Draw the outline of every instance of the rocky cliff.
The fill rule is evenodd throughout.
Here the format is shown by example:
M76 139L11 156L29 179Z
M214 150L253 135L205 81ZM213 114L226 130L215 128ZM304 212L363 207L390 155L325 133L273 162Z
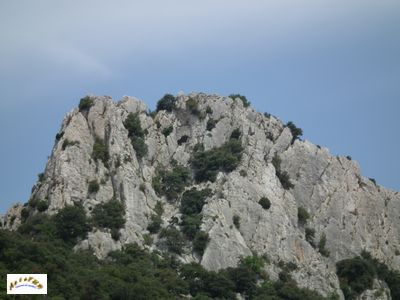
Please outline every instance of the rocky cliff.
M161 216L161 227L179 227L183 214L180 208L182 193L191 189L210 190L201 209L201 229L210 239L201 255L186 245L179 257L185 262L198 261L206 268L213 270L236 265L240 257L256 253L269 258L267 271L272 278L278 278L278 274L285 264L295 265L291 273L300 286L316 290L325 296L334 291L342 297L335 269L335 262L361 254L363 250L395 269L400 270L399 214L400 210L400 197L398 193L386 189L361 175L358 164L350 158L332 156L327 149L298 139L293 127L285 125L274 116L258 113L242 99L201 94L177 95L173 109L162 109L150 114L144 102L132 97L125 97L117 103L108 97L87 97L89 105L74 109L64 119L44 172L32 190L30 202L40 199L46 202L45 213L54 214L65 206L81 203L89 216L97 205L116 199L124 205L126 222L116 239L109 229L94 228L85 240L80 241L76 248L92 248L98 257L104 257L108 252L133 242L153 250L162 248L158 242L161 238L157 233L150 234L148 229L154 215ZM213 180L197 180L193 157L201 146L203 153L224 147L234 134L241 145L239 160L233 168L221 168L213 170ZM154 183L161 173L169 172L177 166L186 167L191 173L182 191L178 190L175 197L168 199ZM133 145L132 135L126 127L126 120L130 114L136 117L143 132L139 134L145 143L138 147ZM15 230L21 222L22 205L15 205L3 218L3 227ZM94 149L100 145L106 149L106 157L94 158ZM374 294L367 291L364 296L372 300ZM156 207L159 203L163 204L162 214ZM376 286L382 288L382 282L375 282ZM152 243L144 242L151 235Z

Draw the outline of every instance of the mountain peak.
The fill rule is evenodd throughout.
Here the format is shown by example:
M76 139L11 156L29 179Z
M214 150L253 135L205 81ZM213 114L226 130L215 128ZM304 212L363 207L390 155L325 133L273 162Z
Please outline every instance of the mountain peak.
M78 106L64 118L45 171L33 188L28 204L12 207L2 221L5 228L14 230L30 216L42 213L53 215L68 206L82 206L86 214L96 220L98 214L103 213L103 219L97 221L86 237L77 240L76 249L92 249L98 257L104 257L109 252L134 242L151 250L172 251L184 262L200 262L206 269L216 270L237 265L240 259L253 253L267 256L270 263L267 270L272 278L277 278L284 262L298 266L291 274L299 285L318 291L324 295L339 291L339 281L335 271L335 262L360 254L364 250L396 269L400 269L399 221L400 196L361 176L358 164L349 158L332 156L327 149L299 139L302 131L292 123L284 124L274 116L256 112L244 96L238 95L226 97L201 93L181 94L177 96L165 95L158 103L156 111L150 113L145 103L133 97L125 96L118 102L113 102L110 97L89 95L83 98ZM107 226L106 216L118 210L118 204L123 208L123 224Z

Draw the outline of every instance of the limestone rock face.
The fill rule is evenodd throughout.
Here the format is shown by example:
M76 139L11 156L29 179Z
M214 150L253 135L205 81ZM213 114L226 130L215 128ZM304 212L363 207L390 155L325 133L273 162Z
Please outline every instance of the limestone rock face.
M210 270L235 266L241 257L255 253L268 256L270 263L267 269L272 279L278 277L280 261L294 263L299 267L291 273L300 286L316 290L325 296L335 292L343 299L335 271L335 262L359 255L363 249L395 269L400 270L399 242L400 230L400 197L398 193L386 189L361 176L357 162L345 158L332 156L327 149L316 146L307 141L294 140L290 130L275 117L259 113L250 107L245 107L241 99L201 94L178 95L175 111L160 111L151 117L144 102L132 97L125 97L118 103L107 97L92 97L94 105L84 112L76 108L65 116L42 179L34 186L31 199L44 199L49 203L48 214L54 214L67 205L81 203L89 215L95 206L115 198L124 203L126 223L117 242L107 230L93 229L86 240L79 243L76 248L92 248L98 257L104 257L108 252L134 242L144 246L144 235L149 234L147 229L157 201L164 202L163 227L173 224L175 219L180 217L179 201L169 202L155 192L151 183L159 168L170 170L173 161L190 168L190 160L195 146L200 143L208 150L219 147L228 140L234 129L239 129L244 150L240 165L230 173L219 172L215 182L191 183L186 187L208 188L213 191L203 208L202 230L209 234L210 240L202 257L187 252L180 257L184 262L197 261ZM139 160L123 123L129 113L138 113L142 127L145 131L145 141L149 152ZM22 206L14 206L2 219L3 226L15 230L20 223ZM109 160L106 164L92 158L93 146L98 138L108 147ZM294 187L284 190L272 161L275 155L281 158L280 172L287 172ZM304 207L311 217L306 224L298 219L298 207ZM314 245L305 238L305 228L315 229ZM89 194L88 187L91 180L100 182L98 192ZM198 113L194 114L187 109L188 99L193 99L197 104ZM322 236L326 236L325 256L320 253L317 246ZM270 209L263 209L258 201L266 196L271 203ZM240 228L233 225L233 216L239 216ZM163 129L172 127L171 134L164 136ZM215 121L215 127L208 128L209 119ZM364 299L372 299L367 290ZM158 248L157 242L151 248Z

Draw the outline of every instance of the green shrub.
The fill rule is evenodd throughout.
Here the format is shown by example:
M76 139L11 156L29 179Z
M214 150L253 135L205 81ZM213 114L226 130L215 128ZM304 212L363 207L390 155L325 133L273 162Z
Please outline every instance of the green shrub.
M55 137L55 139L57 142L63 137L64 133L65 132L59 132L61 133L57 133Z
M239 140L241 136L242 133L241 133L240 129L237 128L233 130L230 136L230 139Z
M148 234L145 234L143 235L144 245L151 246L153 244L153 240L152 236Z
M180 224L181 229L186 238L193 242L193 250L199 254L202 255L206 246L208 242L208 234L207 234L199 230L202 222L202 216L201 212L203 207L205 203L206 198L210 196L212 190L208 189L198 190L196 188L192 188L192 189L185 192L182 196L180 208L180 212L182 213L182 220Z
M235 283L230 279L229 274L223 270L218 272L207 272L207 273L203 280L203 284L204 288L203 289L206 295L213 299L228 299L233 300L237 299L235 293Z
M240 217L238 215L234 215L232 219L233 223L237 229L240 229Z
M295 140L300 138L303 134L303 132L301 128L296 127L296 126L293 122L289 121L286 125L290 130L292 135L292 144L293 144Z
M252 299L257 287L258 275L251 269L244 265L240 264L237 268L228 268L227 272L230 279L234 282L235 288L235 292L239 293L243 295L245 299Z
M211 131L214 127L215 128L217 121L214 121L216 120L209 118L211 119L208 119L206 127L207 131Z
M172 112L176 107L176 99L173 95L169 94L166 94L158 101L156 109L157 112L161 110L165 110L169 112Z
M78 238L85 239L90 228L86 215L82 205L76 205L74 206L67 206L58 212L55 218L55 224L58 236L60 236L65 242L75 244Z
M184 189L190 178L190 174L188 169L180 165L176 165L171 171L158 170L156 177L153 178L153 187L158 195L165 195L169 201L176 200Z
M62 146L62 150L65 150L67 147L77 145L79 144L79 141L71 141L67 139L66 138L63 142Z
M276 171L277 172L281 170L281 161L280 157L276 154L275 154L272 160L272 163Z
M198 231L195 236L193 242L193 250L201 256L202 256L205 250L210 239L208 233L202 231Z
M148 148L146 144L145 143L145 131L142 129L138 113L129 113L129 114L124 122L124 126L128 131L128 137L130 138L131 142L132 145L136 153L136 155L139 159L143 157L147 154L148 150Z
M291 183L289 174L285 171L281 171L283 172L279 172L277 175L281 183L283 188L286 190L288 190L294 187L295 186Z
M212 114L213 112L212 108L209 106L207 106L206 109L206 113L208 114Z
M247 171L243 169L241 170L240 170L239 174L241 175L239 176L246 177L247 177Z
M264 208L262 209L268 210L270 208L271 204L270 200L266 197L262 197L259 201L259 204Z
M182 145L182 144L187 142L189 140L189 136L187 135L183 135L182 137L178 139L177 143L179 144L177 145Z
M200 214L195 214L193 215L183 215L182 218L180 225L182 232L188 240L192 241L195 237L198 232L199 232L202 221L202 215Z
M369 262L365 260L360 257L355 257L357 258L342 260L336 264L337 272L338 278L339 276L340 286L346 299L354 299L364 291L372 288L373 280L375 277L375 272L373 266Z
M376 187L377 184L375 179L373 178L369 178L369 179Z
M28 206L33 207L31 208L36 208L40 200L40 199L36 197L32 197L28 202Z
M44 180L45 174L43 173L39 173L38 176L38 181L40 181L40 182Z
M139 115L138 113L131 113L133 112L129 113L123 124L124 124L124 126L128 131L128 135L129 137L133 136L142 137L144 136L144 131L142 128L140 120Z
M30 212L29 208L25 207L21 210L21 221L24 222L26 221L30 214Z
M188 215L197 214L201 213L203 207L205 203L206 198L211 195L211 190L209 189L197 190L196 188L192 188L192 189L185 192L182 196L180 210L182 214Z
M243 148L240 141L235 139L231 139L220 147L216 148L206 151L201 147L196 147L190 161L195 174L195 179L199 182L210 181L214 182L219 171L230 172L234 170L239 164L242 157Z
M280 158L276 153L272 160L272 163L275 169L276 175L280 181L282 186L285 190L288 190L294 187L295 186L291 183L289 174L285 171L282 171L281 168L281 160Z
M121 235L120 231L118 231L120 230L116 228L112 228L111 231L111 236L113 240L118 241Z
M139 159L145 156L148 152L148 147L145 143L145 142L144 138L140 137L131 137L131 143L136 153L136 155Z
M94 100L89 96L85 96L85 97L80 99L79 108L80 111L85 111L89 110L94 103Z
M306 229L305 227L305 236L306 240L311 246L315 248L315 241L314 243L315 235L315 229L307 227Z
M304 224L307 222L310 217L310 216L307 210L303 207L298 207L298 212L297 214L299 223Z
M182 254L183 250L184 245L185 247L185 241L180 231L172 227L170 228L166 228L162 229L159 235L159 236L162 240L160 244L164 246L171 252L177 254Z
M170 135L171 134L173 130L173 126L171 125L167 127L162 130L162 134L166 137Z
M108 165L109 155L108 148L102 139L96 137L95 140L93 147L92 156L92 158L96 161L101 160L106 167L107 167Z
M164 212L163 203L161 201L157 201L155 206L154 210L156 213L157 214L161 216Z
M47 210L49 206L49 205L46 200L42 200L40 201L39 201L36 207L39 212L43 212Z
M238 98L243 102L243 106L246 107L250 106L251 103L247 99L245 96L238 94L232 94L228 96L230 97L229 98L233 99L234 101L237 97Z
M162 219L160 215L157 214L153 214L150 218L151 220L148 226L147 225L147 230L152 234L158 233L161 228L162 223Z
M119 229L124 227L125 221L124 215L125 213L123 204L119 201L115 199L112 199L107 202L99 204L94 208L92 214L94 226L102 228Z
M97 193L99 190L100 186L97 180L98 179L95 179L90 181L88 187L88 191L90 194L93 193Z
M197 100L192 98L189 98L186 103L186 107L191 113L192 114L198 116L200 114L200 110L199 109Z
M245 266L250 269L255 273L260 275L262 272L265 265L265 261L264 258L256 254L252 256L248 256L240 259L240 265Z
M329 257L330 253L326 248L326 237L325 233L322 233L320 237L320 240L318 244L318 249L321 254L326 257Z
M154 211L157 212L150 217L151 221L148 226L147 229L150 233L154 234L158 232L161 228L162 223L162 219L161 217L164 211L163 204L161 201L157 201L156 206L155 204Z

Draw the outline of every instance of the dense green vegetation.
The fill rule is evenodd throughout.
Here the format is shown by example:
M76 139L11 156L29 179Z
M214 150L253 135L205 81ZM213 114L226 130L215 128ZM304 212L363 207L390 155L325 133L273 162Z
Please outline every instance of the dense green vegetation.
M230 97L229 98L233 99L234 101L237 97L238 98L243 102L243 106L245 107L249 107L251 103L247 99L245 96L238 94L232 94L228 96Z
M157 112L161 110L165 110L169 112L172 112L176 107L176 99L173 95L169 94L165 94L157 103L156 110Z
M182 264L175 258L174 253L180 253L185 246L185 240L178 230L172 227L162 230L160 242L173 254L156 252L150 253L133 244L125 245L122 250L111 252L105 260L99 260L89 251L73 251L72 249L78 238L84 237L89 227L82 206L68 206L52 217L43 214L31 215L16 233L0 229L0 274L13 273L48 273L48 299L184 299L190 296L196 299L236 299L236 293L241 293L247 299L273 299L304 300L323 299L316 292L298 288L288 273L276 282L269 281L263 270L265 263L264 259L256 255L242 258L237 267L224 269L217 272L206 270L197 263ZM5 283L1 282L0 297L5 298ZM198 236L199 244L206 242L207 236ZM41 296L22 297L20 299L42 299ZM149 235L147 239L151 242Z
M101 160L103 163L106 167L108 166L109 156L108 148L107 146L102 139L101 139L97 137L96 138L93 146L92 157L95 161Z
M159 169L156 176L153 179L152 184L154 189L159 196L165 195L168 201L176 201L180 195L183 191L190 179L190 173L188 169L180 165L175 164L171 171L167 171L163 169Z
M91 106L93 106L94 103L93 98L92 100L90 96L85 96L85 97L80 99L79 108L80 111L85 111L89 110Z
M195 179L199 182L210 181L214 182L219 171L230 172L234 170L239 164L242 156L243 148L239 139L240 137L240 131L234 130L229 140L220 147L205 151L202 145L195 147L191 160L191 164L195 174Z
M142 129L138 113L130 113L127 117L124 123L125 128L128 130L128 135L131 141L131 143L136 153L136 155L139 159L143 157L147 154L148 150L148 148L145 142L144 135L145 137L145 131Z
M387 283L390 289L392 299L400 299L400 272L391 270L387 266L376 259L372 258L370 254L364 251L361 256L350 259L343 260L337 263L336 266L341 288L347 300L355 299L360 294L367 289L371 288L373 283L374 277Z
M280 158L276 153L272 160L272 164L274 165L275 169L276 175L280 181L283 188L287 190L288 190L294 187L294 186L290 180L289 174L285 171L282 171L281 168L281 160Z

